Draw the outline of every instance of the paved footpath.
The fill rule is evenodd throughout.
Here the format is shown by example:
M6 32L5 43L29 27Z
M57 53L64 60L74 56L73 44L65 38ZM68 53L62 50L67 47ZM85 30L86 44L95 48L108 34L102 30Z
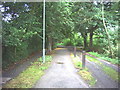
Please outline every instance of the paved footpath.
M44 76L43 75L39 81L38 79L38 81L34 86L33 88L88 88L88 86L81 78L77 73L77 70L75 69L70 57L70 52L66 49L64 48L62 49L63 48L56 50L56 52L53 58L53 60L52 64L48 70L46 70L46 72Z
M86 67L90 69L88 70L93 73L92 74L97 80L96 84L94 84L96 85L92 87L96 88L118 88L118 83L114 81L111 77L106 74L99 65L94 62L90 61L87 59L86 60ZM110 67L110 64L105 63L100 60L98 60L107 66ZM82 57L80 52L77 52L77 54L80 58L81 60L81 56ZM113 67L112 65L111 67Z
M29 59L21 64L17 63L19 64L16 64L14 68L9 70L10 71L6 71L2 73L2 83L0 83L0 85L3 84L4 84L11 79L15 78L17 76L28 67L30 66L31 62L35 62L33 61L38 58L43 54L39 53L36 53L35 55L30 58L27 58Z

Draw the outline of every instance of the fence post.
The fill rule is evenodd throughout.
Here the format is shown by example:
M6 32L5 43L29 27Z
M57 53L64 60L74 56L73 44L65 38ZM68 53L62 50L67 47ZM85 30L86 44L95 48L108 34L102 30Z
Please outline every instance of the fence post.
M74 46L74 57L76 57L76 46Z
M85 66L85 51L82 51L82 67L84 70Z

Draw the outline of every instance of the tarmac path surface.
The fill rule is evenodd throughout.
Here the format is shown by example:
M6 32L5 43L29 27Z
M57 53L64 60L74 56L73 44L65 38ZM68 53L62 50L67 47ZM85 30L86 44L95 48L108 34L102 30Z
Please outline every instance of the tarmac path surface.
M33 88L88 88L88 86L81 78L77 73L77 71L74 67L74 66L70 57L70 52L65 48L60 48L62 49L57 49L55 52L54 56L53 57L53 61L49 69L47 71L46 69L45 75L44 75L40 78L34 86Z
M95 63L90 61L87 59L86 60L86 66L92 74L94 77L95 79L96 77L97 81L95 85L92 87L97 88L118 88L118 83L115 81L103 71L101 67ZM101 62L105 65L109 67L110 67L110 64L106 65L107 63L102 62L104 61L98 60ZM77 52L77 54L80 58L81 60L81 53L79 52ZM112 65L111 67L113 67Z
M78 70L75 68L72 62L70 55L70 53L73 53L73 51L66 48L59 48L55 50L55 55L54 53L53 58L50 68L45 71L45 75L42 76L36 83L33 87L34 88L89 88L89 85L83 80L82 79L77 73ZM119 84L110 78L106 73L102 71L101 67L99 66L95 63L88 60L86 60L86 67L88 67L90 72L91 72L93 76L97 79L97 82L93 88L118 88L120 84ZM6 72L2 73L2 77L3 83L2 81L3 85L9 79L11 79L17 76L28 67L29 67L30 63L34 61L36 59L42 55L42 53L36 53L33 57L29 58L30 59L20 64L15 65L16 67ZM98 60L100 61L107 66L111 67L117 71L119 71L117 66L116 66L112 64L107 63L102 60ZM77 52L77 54L81 60L81 52ZM71 50L71 47L70 48Z

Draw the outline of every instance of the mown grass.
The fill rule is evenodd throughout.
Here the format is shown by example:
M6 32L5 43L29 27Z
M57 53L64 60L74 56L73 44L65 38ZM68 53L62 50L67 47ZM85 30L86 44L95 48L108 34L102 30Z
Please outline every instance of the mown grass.
M26 70L19 74L20 75L15 78L11 80L4 85L3 84L3 88L32 88L33 86L36 82L36 81L40 79L42 75L43 77L44 73L44 69L45 71L49 66L51 62L52 58L52 56L46 56L46 63L43 64L42 62L42 58L41 57L36 60L35 62L31 63L31 64Z
M78 72L85 81L87 81L90 86L91 86L95 85L96 81L94 77L93 78L92 73L87 70L81 70Z
M110 67L108 67L104 65L102 67L104 72L107 74L113 79L118 82L120 82L119 77L120 77L120 73L116 71Z
M91 57L87 55L86 54L86 58L90 60L89 61L95 62L96 63L100 65L102 65L102 63L95 58Z
M73 54L71 54L71 57L74 64L75 68L80 69L82 69L82 63L78 57L76 56L75 58Z
M102 68L102 70L114 80L118 82L120 82L119 78L120 74L120 73L115 70L112 68L105 65L99 61L95 58L91 57L87 55L86 54L87 59L93 62L94 62Z
M82 63L77 55L75 58L73 54L71 54L71 57L74 64L75 68L79 69L79 70L78 74L86 81L87 81L87 83L91 86L95 85L96 81L97 80L93 77L91 71L90 73L87 67L86 66L83 70L82 67Z
M102 54L98 54L97 52L87 52L90 54L100 58L107 61L111 62L113 64L119 64L120 61L118 59L114 59L107 57Z

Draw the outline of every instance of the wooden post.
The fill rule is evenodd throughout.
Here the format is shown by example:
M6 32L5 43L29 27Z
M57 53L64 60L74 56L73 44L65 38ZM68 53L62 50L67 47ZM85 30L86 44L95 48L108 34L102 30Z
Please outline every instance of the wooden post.
M76 57L76 46L74 46L74 57Z
M82 51L82 67L84 70L85 66L85 51Z

